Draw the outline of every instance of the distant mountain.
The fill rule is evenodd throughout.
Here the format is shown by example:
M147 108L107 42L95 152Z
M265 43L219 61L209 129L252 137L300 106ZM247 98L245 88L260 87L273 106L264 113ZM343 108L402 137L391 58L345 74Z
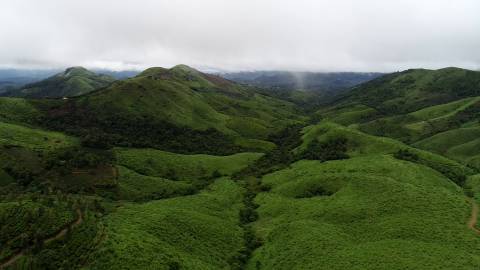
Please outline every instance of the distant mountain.
M23 87L12 90L2 94L8 96L34 98L48 98L69 97L81 95L95 90L99 88L104 87L116 80L112 76L97 74L82 67L71 67L62 72L41 81L24 85Z
M134 77L140 73L141 71L134 70L130 70L116 71L105 69L93 69L91 70L98 74L102 74L107 75L113 77L118 80L123 79Z
M48 69L44 70L36 70L14 69L0 69L0 94L9 91L13 90L22 86L26 84L35 82L44 79L53 75L59 72L59 70Z
M271 87L289 89L320 91L333 91L348 88L383 75L382 73L367 73L345 72L320 73L312 72L299 72L277 71L256 71L252 72L247 72L225 73L219 75L223 77L238 82L260 87Z
M218 73L221 77L240 83L263 88L264 93L295 103L305 109L310 109L318 106L323 103L327 102L333 97L345 92L350 88L354 86L376 78L384 74L380 73L334 72L329 73L313 72L299 72L277 71L254 71L250 72Z

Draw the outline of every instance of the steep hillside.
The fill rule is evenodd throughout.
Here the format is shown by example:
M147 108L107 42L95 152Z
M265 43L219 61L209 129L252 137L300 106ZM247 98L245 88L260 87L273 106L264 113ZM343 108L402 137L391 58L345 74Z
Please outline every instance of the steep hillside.
M370 107L386 115L397 114L401 114L415 111L426 107L445 103L468 97L480 96L480 72L467 70L458 68L445 68L437 70L413 69L386 75L360 85L350 92L343 98L336 102L337 106L345 106L349 104L362 104Z
M100 88L107 86L115 80L114 78L106 75L99 75L82 67L71 67L62 72L41 81L25 85L19 89L12 90L3 94L9 96L32 98L49 98L70 97L77 96L88 93Z
M387 75L362 85L352 91L350 95L343 97L329 107L317 111L317 116L338 123L351 126L370 134L395 138L424 149L436 152L477 167L477 156L480 152L475 146L476 140L470 131L478 127L480 116L480 72L466 70L455 68L447 68L433 71L429 70L413 70Z
M180 65L171 69L149 68L134 78L116 82L104 89L77 98L71 99L58 106L45 105L47 116L39 123L55 129L68 130L82 136L89 135L108 137L113 144L126 146L131 145L190 151L195 147L202 148L202 144L216 144L218 149L232 149L232 145L253 149L270 149L273 145L266 141L269 135L278 131L288 125L304 121L304 117L299 114L293 104L260 94L249 88L244 87L216 76L204 74L184 65ZM172 144L173 140L182 141L184 145ZM120 136L111 136L107 134L115 134Z

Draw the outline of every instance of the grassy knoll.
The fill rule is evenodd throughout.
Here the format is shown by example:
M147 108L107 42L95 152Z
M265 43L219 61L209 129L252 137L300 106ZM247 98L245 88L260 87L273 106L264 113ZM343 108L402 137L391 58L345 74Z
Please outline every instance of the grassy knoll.
M439 173L425 166L395 159L390 156L373 155L338 161L319 162L315 161L299 161L290 168L275 172L264 177L262 184L271 188L269 192L260 193L256 200L260 207L258 211L260 218L256 223L255 228L260 237L264 239L264 245L255 251L247 269L430 269L472 269L480 266L480 258L476 255L480 250L480 240L466 225L470 212L470 204L466 201L461 189Z
M206 190L196 195L175 198L139 204L126 204L105 218L106 232L106 238L87 269L224 269L228 269L230 260L238 253L242 245L242 231L238 223L238 214L241 204L241 195L242 189L229 179L219 179Z
M348 128L334 123L325 122L303 128L302 144L293 151L300 153L307 150L314 140L324 142L338 138L344 138L347 142L347 154L352 157L367 155L390 154L394 154L401 150L407 150L417 156L416 162L425 165L442 173L460 185L465 181L465 176L474 173L471 169L460 163L437 154L411 147L403 143L393 139L384 137L380 137L367 134L352 128Z
M228 156L196 155L188 155L178 154L152 149L138 149L116 148L115 152L118 164L145 175L165 178L174 180L177 179L189 180L201 178L210 177L215 173L217 177L221 175L231 175L241 170L262 156L260 153L241 153Z

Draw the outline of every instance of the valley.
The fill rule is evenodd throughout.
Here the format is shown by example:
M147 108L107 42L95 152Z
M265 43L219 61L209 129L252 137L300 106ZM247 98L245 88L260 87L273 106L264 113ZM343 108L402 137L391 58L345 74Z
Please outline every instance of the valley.
M386 74L364 74L360 77L344 74L336 82L347 87L327 93L295 94L287 79L287 92L257 83L245 83L245 78L207 74L185 65L168 68L149 68L129 78L116 79L76 67L0 96L0 269L342 269L476 269L480 267L480 244L478 208L480 195L480 72L456 68L434 70L418 69ZM292 93L302 99L292 99Z

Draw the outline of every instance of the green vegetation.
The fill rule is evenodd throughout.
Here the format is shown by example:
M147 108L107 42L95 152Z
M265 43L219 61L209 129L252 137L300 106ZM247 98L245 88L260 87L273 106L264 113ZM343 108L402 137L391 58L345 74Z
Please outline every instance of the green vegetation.
M133 78L99 86L68 78L86 76L87 70L73 69L43 82L53 82L42 95L54 90L64 95L63 83L74 89L88 89L89 93L67 99L36 99L0 98L0 268L13 269L376 269L475 269L480 267L480 241L476 221L476 203L480 203L480 77L478 72L449 68L436 71L412 70L387 75L361 85L327 101L293 89L284 93L277 89L259 89L242 85L180 65L170 69L150 68Z
M18 146L33 150L44 151L49 151L74 145L78 143L76 139L57 132L50 132L39 129L35 129L13 124L4 123L0 122L0 145L14 146Z
M0 233L0 241L2 244L2 249L0 253L0 261L2 261L19 251L28 247L41 245L40 241L53 235L67 224L73 221L75 218L72 201L68 201L65 197L61 199L54 196L42 196L34 195L23 198L18 198L14 201L6 201L0 202L0 224L2 224L2 229Z
M45 115L38 120L38 124L52 129L64 131L86 138L86 145L98 147L102 144L121 146L152 147L170 151L189 153L215 153L230 154L241 151L240 147L233 145L238 142L245 146L246 139L264 140L270 135L293 123L300 123L306 119L298 113L293 104L259 94L252 90L215 76L203 74L185 66L179 66L171 69L153 68L146 70L136 77L122 81L117 81L105 89L77 98L69 100L60 105L56 104L40 106ZM255 149L255 143L247 144L254 149L265 150L265 142Z
M431 151L442 154L453 159L464 162L465 163L480 170L480 154L479 150L480 142L480 127L473 127L471 128L463 128L455 129L433 135L433 136L415 143L414 146Z
M216 181L210 188L200 194L139 204L126 204L104 219L107 237L100 245L98 252L95 254L89 269L146 269L150 268L163 269L228 269L231 261L241 249L242 231L238 224L238 213L241 202L241 190L233 181L226 179Z
M6 93L6 95L11 96L31 98L49 98L70 97L82 95L103 87L107 86L115 80L114 78L106 75L98 75L82 67L72 67L67 69L63 72L41 81L25 85L20 89L16 89Z
M260 153L241 153L228 156L194 155L187 155L177 154L151 149L139 149L115 148L117 163L141 174L158 177L162 177L174 180L188 180L209 177L215 174L219 176L226 175L231 175L238 172L262 156Z
M161 199L184 195L193 194L196 190L194 186L186 181L175 181L159 177L148 176L140 174L119 165L118 193L119 193L118 197L121 199L138 201L145 200L150 200Z
M0 121L4 122L19 123L23 122L25 123L32 122L35 118L39 116L39 112L32 103L27 100L18 98L12 98L0 97Z
M263 185L268 185L271 191L260 194L256 200L260 217L254 227L264 242L263 246L256 250L248 265L247 269L398 269L412 268L433 269L471 269L477 267L479 263L475 254L478 250L480 239L464 225L470 213L470 205L465 199L461 190L446 178L437 172L424 166L396 160L389 156L372 155L344 160L321 163L317 161L301 161L294 164L289 168L268 175L263 178Z

